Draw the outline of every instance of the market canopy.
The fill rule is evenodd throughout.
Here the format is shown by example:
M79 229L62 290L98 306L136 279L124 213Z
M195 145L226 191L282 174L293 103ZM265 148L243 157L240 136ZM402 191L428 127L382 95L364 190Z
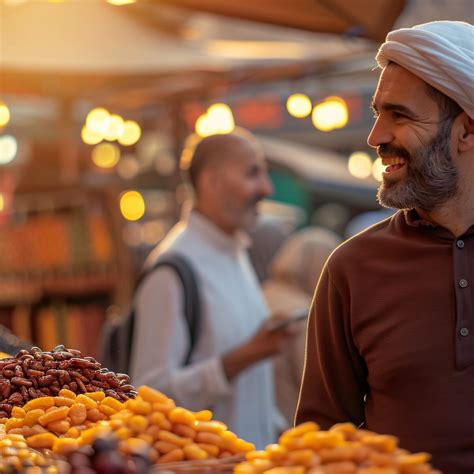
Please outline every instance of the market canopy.
M378 41L383 41L406 4L404 0L276 0L243 1L239 0L154 0L150 3L164 3L191 9L266 23L316 32L330 33L364 37Z
M367 18L361 28L357 19L352 22L331 21L332 16L313 10L319 3L304 1L283 1L275 2L262 1L252 2L275 16L267 18L251 14L253 10L251 2L236 2L181 2L139 1L134 4L120 7L111 5L102 0L47 2L24 0L12 3L0 2L2 93L38 93L42 95L77 96L84 92L114 88L120 91L134 86L144 88L151 83L156 93L157 85L164 95L198 87L204 89L217 77L224 78L228 83L234 80L240 83L241 77L227 75L236 71L254 71L277 67L280 75L285 75L284 65L291 77L291 65L336 61L374 48L374 43L367 40L312 32L343 33L370 38L376 35L365 35L362 31L373 31L366 24L369 17L378 30L383 25L389 27L400 11L389 5L395 4L401 9L404 1L380 1ZM199 10L269 23L263 24L196 12ZM381 5L385 8L383 22L377 15ZM313 22L312 26L295 20L306 17ZM275 20L278 11L282 21L286 16L291 24ZM371 2L359 0L350 4L363 5ZM280 26L293 26L301 30L285 28Z

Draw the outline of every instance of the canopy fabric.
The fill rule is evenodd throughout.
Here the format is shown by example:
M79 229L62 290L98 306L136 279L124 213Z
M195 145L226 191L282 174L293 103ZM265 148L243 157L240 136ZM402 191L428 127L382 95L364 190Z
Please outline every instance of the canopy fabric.
M119 89L130 88L130 84L145 86L171 77L163 91L167 95L166 87L185 82L185 91L190 83L201 83L202 76L222 76L227 73L248 68L255 68L332 60L366 50L372 43L362 41L350 42L329 34L319 39L314 34L229 19L219 19L213 15L194 14L168 6L138 3L125 7L112 6L103 0L67 1L61 3L39 2L35 0L27 0L17 6L0 2L0 20L1 42L0 66L3 92L22 93L29 92L47 95L74 96L86 91L113 86ZM222 30L203 33L201 38L186 38L185 34L194 17L208 17L207 23L223 25L223 30L231 35L220 41ZM175 13L175 32L166 30L166 21L154 22L157 7L162 15L169 10ZM252 56L258 46L263 47L263 53L269 52L274 57ZM230 54L243 51L245 45L248 56L237 57Z
M152 2L170 4L191 9L266 23L318 32L353 35L367 38L378 41L383 41L405 6L405 0L273 0L245 1L235 0L152 0Z

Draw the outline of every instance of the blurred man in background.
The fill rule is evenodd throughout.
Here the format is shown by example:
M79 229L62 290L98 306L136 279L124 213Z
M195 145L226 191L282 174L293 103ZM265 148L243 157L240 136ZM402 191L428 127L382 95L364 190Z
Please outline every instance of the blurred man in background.
M392 216L341 245L330 257L317 287L308 327L306 363L296 422L314 420L326 427L338 422L352 421L369 429L399 437L401 448L432 453L434 466L446 473L471 474L474 464L474 413L472 409L474 392L474 27L466 23L442 21L390 32L376 57L382 71L373 101L376 120L368 140L387 166L377 197L383 206L401 209Z
M193 410L212 409L216 418L224 422L241 437L254 443L260 448L276 439L281 420L274 399L274 384L270 357L280 352L287 341L293 336L294 328L269 329L266 323L268 311L246 252L246 238L243 232L252 228L256 223L258 202L272 193L272 187L261 148L250 134L213 135L200 141L185 164L195 195L195 205L188 218L178 224L152 254L149 259L150 264L165 253L174 253L185 257L197 274L202 312L196 345L188 366L182 364L190 343L183 314L183 290L177 277L170 268L159 268L145 279L138 290L136 301L136 324L132 365L132 378L136 384L148 384L163 391L182 405Z

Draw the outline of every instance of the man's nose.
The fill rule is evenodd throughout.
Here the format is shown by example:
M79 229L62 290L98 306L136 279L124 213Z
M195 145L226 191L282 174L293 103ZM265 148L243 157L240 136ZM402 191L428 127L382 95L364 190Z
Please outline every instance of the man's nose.
M368 137L367 141L368 145L375 148L381 145L390 143L393 141L394 137L390 127L386 120L384 120L379 116L376 120Z
M273 194L274 190L272 182L270 176L267 174L265 174L262 179L261 192L261 193L263 197L267 197Z

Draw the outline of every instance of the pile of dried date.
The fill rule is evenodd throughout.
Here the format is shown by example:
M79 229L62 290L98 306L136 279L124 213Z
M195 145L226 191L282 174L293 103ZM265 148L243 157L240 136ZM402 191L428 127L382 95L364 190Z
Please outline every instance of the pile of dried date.
M57 396L62 388L68 389L78 394L89 392L103 391L107 395L120 401L124 401L137 395L135 387L131 385L129 376L125 374L117 374L102 367L100 363L92 357L84 357L80 351L73 349L66 349L63 345L55 347L52 352L44 352L37 347L33 347L30 351L22 350L14 357L0 360L0 418L10 415L13 406L22 406L32 399L45 396Z

